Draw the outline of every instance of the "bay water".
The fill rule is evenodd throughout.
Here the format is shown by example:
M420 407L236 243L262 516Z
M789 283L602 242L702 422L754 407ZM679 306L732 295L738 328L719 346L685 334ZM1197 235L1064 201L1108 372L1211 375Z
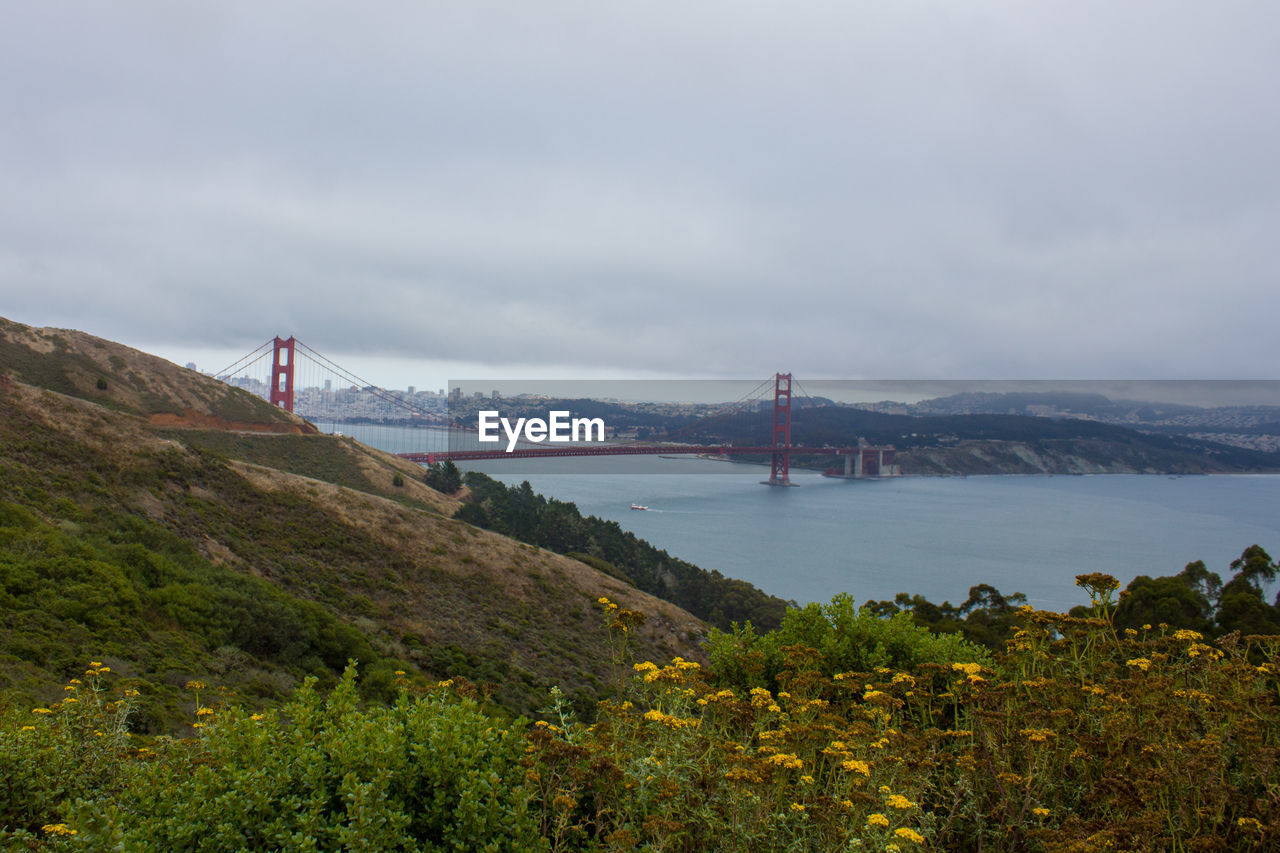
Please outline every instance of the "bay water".
M916 477L855 481L825 478L815 472L792 470L793 489L763 486L768 468L692 458L615 457L581 459L499 460L464 464L511 485L527 479L537 493L575 503L581 513L611 520L672 555L751 583L770 593L799 603L828 601L837 593L848 592L858 601L892 599L898 591L922 595L934 602L964 602L970 587L985 582L1006 594L1022 591L1037 608L1065 610L1088 599L1074 584L1075 575L1102 570L1126 584L1137 575L1170 575L1197 558L1228 580L1230 563L1249 545L1259 544L1274 557L1280 556L1280 475L1161 476L1155 475ZM384 431L343 427L360 440L388 450L403 450L404 438Z

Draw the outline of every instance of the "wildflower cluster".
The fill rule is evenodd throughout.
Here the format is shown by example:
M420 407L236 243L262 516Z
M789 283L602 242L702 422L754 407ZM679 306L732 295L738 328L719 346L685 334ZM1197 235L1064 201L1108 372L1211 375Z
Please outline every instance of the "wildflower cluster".
M765 683L749 645L737 659L721 654L717 672L689 661L635 663L625 702L606 702L594 726L570 722L569 731L533 737L527 766L544 784L542 803L573 802L572 809L543 808L544 833L563 849L628 846L681 850L780 849L1041 849L1046 851L1180 848L1250 850L1280 836L1280 803L1269 795L1280 783L1280 637L1227 637L1211 646L1196 631L1153 628L1117 633L1112 627L1114 579L1097 573L1080 578L1093 600L1093 614L1075 617L1024 607L1006 653L996 658L916 660L909 665L833 671L825 650L793 644L767 666L778 675Z
M116 789L132 752L127 722L139 691L128 685L107 682L113 669L101 661L92 661L80 675L69 679L62 689L60 701L34 707L25 713L13 708L0 719L0 767L4 768L5 784L0 785L0 827L6 827L20 839L25 834L52 844L79 834L75 822L68 819L67 806L78 798L98 796Z

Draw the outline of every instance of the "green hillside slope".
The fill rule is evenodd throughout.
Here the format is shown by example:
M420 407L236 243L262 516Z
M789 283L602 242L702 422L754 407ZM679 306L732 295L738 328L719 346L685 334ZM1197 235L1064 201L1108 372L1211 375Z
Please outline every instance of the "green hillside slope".
M363 690L390 690L396 668L426 680L458 676L487 684L495 701L514 711L536 710L554 684L585 705L602 693L608 678L607 635L592 604L601 594L651 615L634 640L646 656L696 655L703 625L688 614L584 564L451 519L460 503L424 486L418 467L347 439L308 433L307 425L243 393L171 365L150 373L148 356L109 376L108 389L122 379L152 390L98 401L88 380L96 346L90 337L0 326L0 651L0 691L29 697L43 685L58 684L93 658L155 686L145 729L169 727L186 698L181 686L192 678L222 685L253 702L284 696L307 673L334 680L350 657L361 659ZM237 432L202 427L218 419L236 420ZM15 380L43 378L60 392Z

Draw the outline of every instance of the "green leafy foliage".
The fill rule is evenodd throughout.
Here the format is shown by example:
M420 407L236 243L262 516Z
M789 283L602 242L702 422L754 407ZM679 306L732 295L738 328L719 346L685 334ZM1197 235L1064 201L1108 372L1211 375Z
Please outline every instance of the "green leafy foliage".
M134 516L112 518L109 533L71 531L42 521L22 506L3 502L0 506L0 605L7 616L0 630L0 657L15 664L4 668L1 684L11 689L23 687L22 674L66 675L87 657L109 657L134 673L159 679L168 668L204 675L216 651L225 659L232 650L242 658L236 681L249 690L259 670L287 673L286 684L305 673L340 673L348 658L360 658L374 668L381 658L363 633L314 602L294 597L267 582L214 564L158 524ZM143 724L164 729L173 719L147 718Z
M35 841L42 832L42 827L60 823L67 803L118 789L124 765L120 757L128 747L127 721L131 710L132 696L111 696L101 682L110 669L99 662L92 662L82 676L71 679L58 702L33 708L8 707L0 715L0 839Z
M857 608L848 594L837 595L827 606L814 603L788 611L778 629L760 634L752 624L734 625L728 633L713 629L705 645L712 668L719 682L745 691L756 686L775 690L787 674L796 650L806 649L813 653L815 669L828 679L846 671L863 672L885 667L913 671L925 664L948 665L954 662L990 662L989 651L954 634L936 634L916 624L909 613L899 612L885 618L866 608Z
M893 602L883 601L868 601L864 606L876 615L885 616L901 612L910 613L912 622L935 633L959 633L969 640L991 649L1001 649L1017 626L1016 614L1026 600L1022 592L1005 596L989 584L980 584L970 588L968 599L957 607L946 601L939 605L918 594L899 593Z
M171 850L465 850L528 851L543 848L523 783L524 743L517 728L504 727L482 713L474 701L439 689L415 698L406 688L390 706L360 707L353 665L326 697L311 678L281 709L257 715L233 707L202 715L198 739L166 743L152 760L131 763L113 799L82 801L68 816L85 844Z

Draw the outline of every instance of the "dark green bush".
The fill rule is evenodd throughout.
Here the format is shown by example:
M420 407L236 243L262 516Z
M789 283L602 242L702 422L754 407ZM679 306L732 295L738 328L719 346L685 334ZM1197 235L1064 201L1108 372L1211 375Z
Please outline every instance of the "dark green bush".
M85 844L94 849L228 850L458 850L526 851L543 849L520 762L525 750L521 734L484 715L475 702L442 689L416 699L404 690L392 706L359 707L354 666L349 666L332 694L320 695L312 678L280 710L257 715L231 708L201 715L200 738L190 742L171 742L153 761L131 764L129 777L114 800L81 802L67 818Z

